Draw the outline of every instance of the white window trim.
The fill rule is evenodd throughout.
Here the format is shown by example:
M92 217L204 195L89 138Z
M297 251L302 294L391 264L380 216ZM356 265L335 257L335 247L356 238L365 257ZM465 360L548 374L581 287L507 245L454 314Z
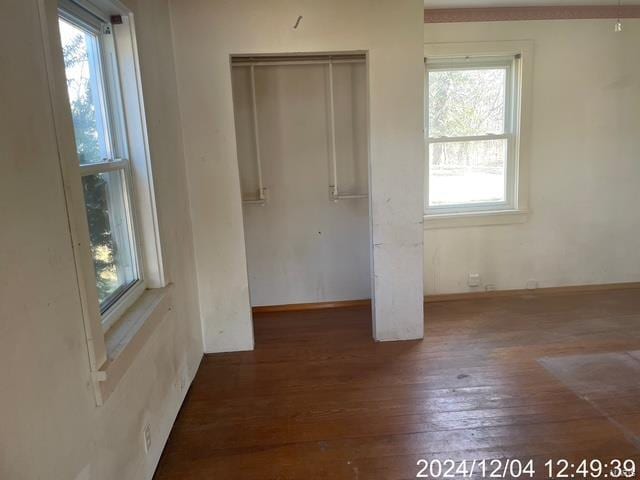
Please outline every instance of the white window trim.
M110 88L117 88L122 97L125 118L118 120L128 127L121 130L126 132L130 168L136 172L132 179L131 195L135 197L133 217L136 223L137 245L140 250L141 265L140 272L144 281L127 291L116 308L109 312L112 318L103 319L98 302L81 179L75 144L75 139L67 95L66 78L58 27L59 3L37 0L54 122L74 255L91 371L97 405L103 405L157 325L172 308L170 289L164 273L149 150L133 15L119 0L82 0L82 6L104 18L121 14L123 23L112 27L115 47L107 53L110 61L118 62L119 79L107 79Z
M476 57L513 57L519 54L518 71L515 75L518 84L512 93L519 91L520 95L509 95L516 104L511 110L515 111L515 118L511 119L513 138L510 147L514 149L507 169L508 175L516 177L511 181L507 180L507 185L513 185L513 191L507 190L507 201L494 204L483 203L476 206L450 206L425 208L424 223L426 229L449 228L470 226L501 225L513 223L522 223L527 221L529 212L529 155L531 90L533 55L533 41L506 41L502 42L477 42L426 44L424 50L426 74L426 61L444 62L453 58ZM428 164L425 169L425 188L428 189ZM429 149L426 135L427 129L425 124L425 149ZM503 134L486 138L503 138ZM428 158L428 151L425 151L425 158ZM426 100L429 92L425 92Z

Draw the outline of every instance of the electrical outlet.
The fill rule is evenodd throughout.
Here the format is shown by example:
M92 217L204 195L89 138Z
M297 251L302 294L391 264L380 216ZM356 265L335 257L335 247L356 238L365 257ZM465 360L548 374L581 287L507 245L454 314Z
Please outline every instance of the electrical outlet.
M145 453L149 453L151 445L151 435L150 426L151 425L147 424L144 426L143 433L143 439L145 451Z
M470 273L468 279L468 286L471 287L476 287L480 286L481 280L480 274L476 273Z
M495 291L496 289L496 285L494 284L487 284L485 287L485 291L489 292L491 291Z
M531 290L537 289L538 288L538 284L537 280L536 280L530 279L532 280L528 280L526 284L526 289Z

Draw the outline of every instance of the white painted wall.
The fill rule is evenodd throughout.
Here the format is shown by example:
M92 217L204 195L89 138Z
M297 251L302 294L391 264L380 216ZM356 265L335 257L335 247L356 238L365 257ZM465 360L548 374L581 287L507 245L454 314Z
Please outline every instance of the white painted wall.
M263 182L269 189L267 203L262 206L246 204L243 209L251 303L255 306L371 298L368 198L330 201L328 186L333 183L330 155L329 96L328 65L283 66L255 67L256 101ZM339 187L342 193L368 193L368 142L366 128L366 64L334 64L334 96ZM244 199L255 197L258 188L250 75L249 67L233 67L234 108L241 187Z
M174 310L163 320L105 405L96 408L82 317L44 62L42 37L36 0L5 0L0 21L0 221L3 226L0 238L0 423L0 478L9 480L137 480L150 478L183 398L178 379L183 370L191 380L201 360L202 348L191 232L170 31L167 3L159 0L126 0L135 12L164 260L168 279L173 283ZM144 452L141 431L147 421L151 424L152 446L148 456ZM56 2L46 0L49 28L57 28Z
M424 25L425 42L458 42L532 39L535 43L530 170L530 218L526 224L435 230L425 230L425 294L468 292L467 277L469 272L480 272L484 284L495 284L498 289L524 289L528 279L536 279L541 287L640 281L640 250L637 245L640 234L640 217L636 212L640 199L640 135L640 64L637 60L637 49L640 42L640 20L625 20L623 33L613 33L613 20L582 20L578 21L533 21Z
M321 52L364 50L369 52L370 144L370 183L372 220L374 316L374 336L379 340L419 338L423 333L422 275L423 243L422 221L423 123L422 101L423 93L423 6L420 0L368 0L305 2L286 0L232 2L219 0L176 0L171 3L180 101L182 114L200 294L200 302L206 351L251 349L253 344L235 136L229 55L244 53ZM299 29L292 29L299 14L303 16Z

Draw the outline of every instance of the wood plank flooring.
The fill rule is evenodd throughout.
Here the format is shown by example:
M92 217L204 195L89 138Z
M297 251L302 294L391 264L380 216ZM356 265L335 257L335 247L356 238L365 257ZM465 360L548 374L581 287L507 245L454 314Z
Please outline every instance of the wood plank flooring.
M543 365L556 365L563 357L612 352L630 352L629 358L640 363L640 290L623 290L596 293L467 300L426 305L424 341L376 343L371 338L370 311L361 307L300 312L268 313L255 315L256 350L252 352L206 355L173 429L155 476L155 480L228 479L416 479L418 458L430 460L534 459L537 478L548 478L543 468L546 459L632 458L640 467L640 377L606 386L606 364L595 370L602 385L586 397ZM582 370L580 382L589 382L589 370ZM466 478L483 478L477 471Z

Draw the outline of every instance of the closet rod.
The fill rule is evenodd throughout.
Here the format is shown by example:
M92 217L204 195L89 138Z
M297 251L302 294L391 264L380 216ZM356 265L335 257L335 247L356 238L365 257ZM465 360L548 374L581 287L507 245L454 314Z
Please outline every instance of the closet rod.
M358 63L362 64L367 63L365 59L329 59L325 60L294 60L272 61L254 61L250 62L238 61L232 61L232 67L243 67L247 66L252 67L259 66L280 66L311 65L338 64L347 64Z
M259 131L258 117L256 96L255 75L254 66L251 65L250 72L252 107L253 116L254 138L254 142L256 154L256 162L258 182L258 195L256 199L248 199L242 201L246 204L264 205L266 202L265 189L263 185L260 150Z
M330 186L333 199L338 196L337 160L335 120L334 93L333 63L329 63L328 73L329 71L329 99L330 121L331 143L331 152L333 172L333 185Z
M253 113L254 141L256 153L256 162L258 182L258 194L256 199L243 199L244 204L265 205L266 201L266 189L263 185L261 162L258 118L255 79L255 66L295 65L324 64L328 65L329 79L329 107L330 113L331 157L333 184L329 186L330 194L330 199L336 202L341 199L352 199L367 198L368 194L340 194L338 188L337 157L335 126L335 110L333 65L347 63L366 63L366 59L362 57L352 58L330 58L314 59L255 61L232 60L232 66L250 66L250 76L252 107Z
M338 187L337 157L336 138L335 115L334 85L333 62L329 62L329 66L328 70L329 76L329 115L330 125L331 147L331 152L332 176L333 184L329 186L329 192L330 200L336 202L343 199L354 199L367 198L368 194L340 194Z

